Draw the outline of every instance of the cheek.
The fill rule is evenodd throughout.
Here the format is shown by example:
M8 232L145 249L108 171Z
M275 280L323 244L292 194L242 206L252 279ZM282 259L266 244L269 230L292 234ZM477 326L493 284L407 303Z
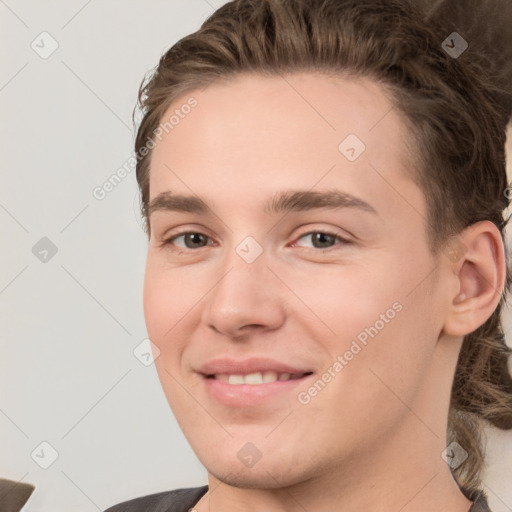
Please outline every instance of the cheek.
M144 317L150 338L155 342L173 338L173 332L181 319L185 316L197 299L194 300L194 292L193 287L184 285L183 277L179 270L175 271L164 266L159 258L153 255L150 250L147 260L144 279L143 300Z
M403 403L412 404L428 371L437 338L434 327L430 325L433 320L424 299L424 290L409 294L398 289L381 303L385 306L394 299L394 308L378 310L374 313L384 313L382 319L377 320L375 314L358 334L352 338L359 347L352 350L359 352L355 355L346 354L353 358L344 369L344 381L339 383L339 392L351 395L347 406L355 416L368 414L390 425L406 412Z
M165 369L177 378L183 371L183 355L187 348L192 332L200 323L202 301L210 286L205 285L202 279L198 279L197 272L191 265L188 270L182 268L171 268L163 262L162 258L149 252L145 271L143 295L143 309L148 336L161 352L155 362L164 389L173 389L178 383L165 372Z
M313 311L318 325L315 332L317 338L333 339L334 348L339 351L348 349L351 340L360 334L363 339L365 329L378 323L379 331L382 327L380 317L387 312L390 319L395 318L396 311L392 306L400 299L396 284L388 272L384 272L380 267L358 264L352 264L330 269L326 271L320 269L315 272L296 281L294 291L304 304L310 307L311 311L304 311L309 319ZM297 302L299 308L305 308Z
M169 278L169 273L162 270L149 254L144 280L143 299L144 315L148 336L158 348L160 352L154 363L163 389L170 407L174 410L180 407L182 400L186 403L186 397L181 397L181 389L177 381L181 381L180 372L180 364L186 338L180 331L181 327L180 319L186 314L186 301L180 291L180 283L175 279Z
M384 402L387 395L393 396L388 387L409 396L416 382L420 380L428 364L436 339L435 322L428 305L435 301L434 290L429 280L419 284L432 269L426 261L422 264L419 257L411 264L396 257L390 258L381 257L371 265L352 266L334 271L329 275L317 275L307 283L312 287L302 286L299 292L306 304L312 304L315 313L323 322L316 322L314 337L322 341L329 355L331 366L341 355L343 368L333 382L339 396L352 395L349 401L357 410L358 404L363 411L371 402L379 409ZM329 335L325 325L331 330Z
M416 312L411 306L400 302L402 308L391 309L386 320L374 321L375 314L358 314L357 319L346 313L346 318L357 332L354 336L343 334L343 326L340 321L338 337L330 345L331 362L324 369L325 373L319 376L326 384L314 384L315 388L302 389L301 403L308 403L297 410L305 417L322 419L322 436L333 439L340 436L353 439L355 445L367 442L396 427L409 410L402 404L411 404L423 380L428 367L430 346L425 340L418 337L414 319ZM387 309L376 307L376 311L386 314ZM385 299L382 304L387 304Z
M168 318L166 312L172 314L172 306L169 302L169 298L168 287L158 277L158 272L155 272L150 262L149 256L144 278L143 301L143 306L146 325L150 339L160 346L158 342L164 333L164 328Z

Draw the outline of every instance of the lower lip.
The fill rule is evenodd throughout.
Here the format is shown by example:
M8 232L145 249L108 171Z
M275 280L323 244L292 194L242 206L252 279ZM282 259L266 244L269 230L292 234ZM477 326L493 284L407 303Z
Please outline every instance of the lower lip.
M255 406L264 403L281 394L289 393L299 386L304 387L307 380L314 376L309 375L300 378L254 385L250 384L230 384L227 382L211 378L203 377L207 392L217 401L225 405L232 407L244 407Z

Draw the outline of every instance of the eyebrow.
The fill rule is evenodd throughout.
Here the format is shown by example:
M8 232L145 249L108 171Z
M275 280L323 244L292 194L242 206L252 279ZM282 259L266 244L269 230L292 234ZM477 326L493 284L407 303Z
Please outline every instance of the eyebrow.
M291 190L277 193L264 204L264 213L273 215L286 212L297 211L306 211L323 208L332 209L339 209L350 208L378 215L378 213L370 204L355 196L338 190L332 190L324 192L301 190ZM189 196L176 194L166 191L155 197L149 204L147 211L148 218L156 211L171 211L188 213L207 214L210 208L206 202L197 196Z

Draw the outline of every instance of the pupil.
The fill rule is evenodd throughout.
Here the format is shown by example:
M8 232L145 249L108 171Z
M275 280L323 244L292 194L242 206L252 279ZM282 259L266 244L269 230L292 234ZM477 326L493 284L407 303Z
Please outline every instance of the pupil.
M314 242L319 240L320 242L320 246L323 247L322 242L323 240L325 243L325 239L327 239L327 244L329 244L329 240L332 239L331 235L329 235L322 233L317 233L313 236L313 240Z
M316 247L318 242L321 248L327 245L328 247L330 242L332 242L332 236L324 233L315 233L313 237L313 243ZM203 235L196 233L192 233L187 235L192 244L200 244L202 239Z
M200 244L200 240L202 236L201 234L195 233L191 233L193 234L188 234L189 240L192 240L192 244L198 243L199 244Z

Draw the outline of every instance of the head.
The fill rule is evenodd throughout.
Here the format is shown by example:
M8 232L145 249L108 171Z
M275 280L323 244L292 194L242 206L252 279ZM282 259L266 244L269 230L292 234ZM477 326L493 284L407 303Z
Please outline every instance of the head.
M489 82L478 62L448 56L441 44L446 35L440 23L427 22L427 13L403 1L317 0L240 0L223 5L195 33L185 37L164 54L153 76L141 86L139 98L144 115L136 136L137 176L149 244L143 304L149 336L161 352L155 364L169 403L194 450L210 472L240 486L278 486L270 475L281 475L282 483L299 482L344 461L356 460L398 433L417 428L403 404L415 404L427 423L435 395L448 421L432 425L433 432L449 434L470 456L453 471L460 483L477 489L483 459L480 432L484 419L501 428L512 428L512 383L507 366L508 353L500 323L500 310L510 283L504 252L504 211L508 205L505 165L505 127L510 115L510 100L500 83ZM239 399L213 399L210 375L226 373L221 364L208 368L209 362L224 358L268 357L290 365L301 378L288 384L296 399L288 391L245 408ZM234 466L245 455L262 459L255 467ZM281 193L305 191L279 200Z

